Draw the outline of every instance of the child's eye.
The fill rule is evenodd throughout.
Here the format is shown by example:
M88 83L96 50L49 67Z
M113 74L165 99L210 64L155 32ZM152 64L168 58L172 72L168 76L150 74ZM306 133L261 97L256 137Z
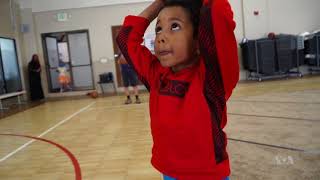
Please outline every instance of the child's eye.
M155 31L156 33L157 34L161 32L162 28L160 27L156 27Z
M180 30L180 25L176 23L173 23L171 26L171 30L175 31Z

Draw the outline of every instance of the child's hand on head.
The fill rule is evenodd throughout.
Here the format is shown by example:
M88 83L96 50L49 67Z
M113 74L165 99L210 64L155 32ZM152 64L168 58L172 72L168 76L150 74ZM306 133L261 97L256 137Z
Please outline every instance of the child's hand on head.
M138 15L141 17L143 17L147 19L151 22L152 21L158 16L159 12L163 7L164 6L165 0L155 0L154 2Z

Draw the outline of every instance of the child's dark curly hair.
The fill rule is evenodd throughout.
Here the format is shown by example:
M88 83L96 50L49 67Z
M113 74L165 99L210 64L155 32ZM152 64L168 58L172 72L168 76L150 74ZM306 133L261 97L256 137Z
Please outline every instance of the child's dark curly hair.
M178 6L183 8L189 13L191 22L192 22L194 32L193 33L194 37L197 37L198 35L198 30L200 18L200 10L202 6L202 0L165 0L165 3L163 8L175 6Z

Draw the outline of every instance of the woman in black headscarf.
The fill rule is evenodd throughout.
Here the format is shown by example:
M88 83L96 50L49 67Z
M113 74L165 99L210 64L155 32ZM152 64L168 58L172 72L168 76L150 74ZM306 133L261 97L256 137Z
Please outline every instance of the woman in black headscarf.
M28 65L29 79L30 88L31 100L32 101L40 100L44 98L43 91L41 83L41 68L38 56L39 55L35 54L32 57L32 58Z

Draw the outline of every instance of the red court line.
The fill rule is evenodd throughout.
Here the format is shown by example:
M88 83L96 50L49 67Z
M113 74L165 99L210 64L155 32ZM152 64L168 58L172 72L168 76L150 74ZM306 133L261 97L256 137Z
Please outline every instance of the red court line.
M0 134L2 136L12 136L28 138L37 140L45 142L55 146L62 150L69 158L72 162L74 167L75 175L75 180L82 180L81 171L81 169L77 159L76 158L68 149L56 143L49 140L44 139L42 138L30 136L25 135L9 134Z

